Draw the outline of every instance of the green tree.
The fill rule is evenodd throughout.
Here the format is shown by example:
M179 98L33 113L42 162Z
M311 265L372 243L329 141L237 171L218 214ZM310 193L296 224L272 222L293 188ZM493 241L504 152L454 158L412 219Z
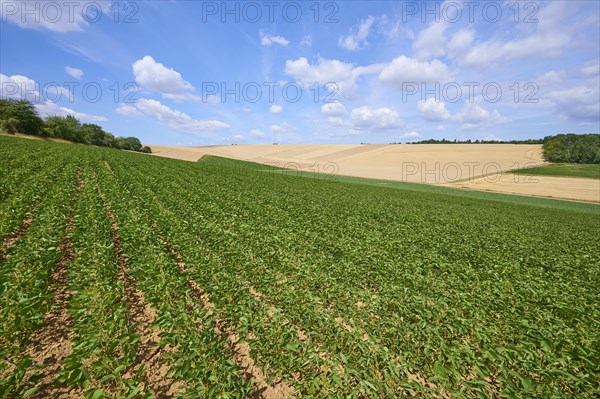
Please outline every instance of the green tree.
M80 130L81 126L78 120L73 116L69 115L65 117L59 116L51 116L46 119L45 124L45 130L48 136L55 138L62 139L74 142L84 142Z
M82 124L80 130L80 134L85 142L85 144L92 144L98 146L108 146L107 134L99 125L93 124Z
M4 131L5 130L15 133L19 132L24 134L39 135L43 133L43 121L39 116L35 107L32 103L26 100L0 99L0 125Z
M543 141L544 155L545 159L550 162L563 163L575 163L596 164L600 163L600 134L561 134L554 136L546 136Z
M140 151L142 147L142 145L139 139L135 137L127 137L123 139L124 143L124 149L132 151Z
M18 132L18 128L19 122L16 118L12 117L10 117L10 118L2 120L0 120L0 129L10 134L15 134Z

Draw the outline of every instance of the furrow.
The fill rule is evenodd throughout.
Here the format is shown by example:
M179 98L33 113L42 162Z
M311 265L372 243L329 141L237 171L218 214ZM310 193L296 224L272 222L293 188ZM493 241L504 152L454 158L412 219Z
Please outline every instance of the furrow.
M130 369L126 371L124 378L131 378L142 368L146 382L159 399L173 397L177 392L181 392L180 383L172 378L169 374L169 365L163 360L165 351L160 345L161 328L151 328L156 318L156 313L152 306L145 301L144 293L136 288L132 277L127 274L128 260L124 255L121 245L122 241L117 220L99 187L97 187L100 196L105 206L106 214L111 224L114 248L119 266L117 277L123 284L130 322L136 326L136 332L140 338L135 362Z
M37 384L38 390L32 398L62 397L69 395L81 396L82 392L75 388L62 386L53 386L52 384L61 367L62 361L72 353L72 339L74 335L70 328L73 323L73 319L68 312L68 306L72 293L68 289L68 272L67 265L76 257L71 238L75 228L74 219L77 208L79 194L84 184L78 172L76 187L72 197L71 206L65 230L66 234L60 245L62 256L58 262L52 275L52 289L53 293L52 308L45 316L42 325L30 338L26 352L36 365L45 366L40 375ZM29 371L27 378L31 377L33 372Z
M217 312L214 328L215 333L226 339L229 349L233 354L233 361L242 369L247 380L253 381L254 387L254 391L253 398L272 399L280 399L296 397L297 395L293 386L279 379L269 383L269 377L251 356L249 343L241 339L233 327L227 325L227 321L219 317ZM207 313L212 315L215 311L215 306L210 300L208 295L193 279L189 279L188 284L195 299L199 301ZM168 253L176 259L179 270L183 273L187 273L182 256L174 251L164 237L160 236L158 237Z

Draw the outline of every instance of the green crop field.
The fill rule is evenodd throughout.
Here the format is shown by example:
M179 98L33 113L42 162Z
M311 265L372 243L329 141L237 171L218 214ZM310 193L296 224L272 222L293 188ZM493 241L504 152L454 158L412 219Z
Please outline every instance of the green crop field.
M579 164L557 163L537 167L521 169L512 172L515 173L529 175L544 175L551 176L572 177L576 177L596 179L600 179L600 164Z
M266 171L257 165L215 158L193 163L93 147L0 137L0 355L0 397L185 398L386 398L407 397L430 398L598 398L600 392L600 206L412 185L302 177Z

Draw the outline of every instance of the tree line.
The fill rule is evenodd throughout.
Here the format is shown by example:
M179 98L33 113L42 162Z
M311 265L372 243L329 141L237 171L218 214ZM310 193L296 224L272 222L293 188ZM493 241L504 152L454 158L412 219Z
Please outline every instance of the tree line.
M512 140L508 141L496 140L470 140L472 139L464 140L451 140L443 139L439 140L435 139L428 139L415 142L407 142L407 144L543 144L543 139ZM391 143L394 144L400 144L398 143Z
M95 124L83 123L73 116L50 116L44 119L40 117L34 105L29 100L0 99L0 129L4 132L10 134L20 133L47 138L56 138L78 143L146 153L151 153L150 147L143 145L137 137L117 137L103 130L101 126Z
M570 133L547 136L542 139L534 139L501 141L479 140L470 140L458 141L460 140L434 139L423 140L416 142L410 142L406 144L543 144L543 156L548 162L561 163L600 164L600 134L576 134ZM390 143L393 144L402 144L400 143Z
M557 163L600 164L600 134L559 134L554 136L548 136L543 139L543 151L544 157L547 161Z

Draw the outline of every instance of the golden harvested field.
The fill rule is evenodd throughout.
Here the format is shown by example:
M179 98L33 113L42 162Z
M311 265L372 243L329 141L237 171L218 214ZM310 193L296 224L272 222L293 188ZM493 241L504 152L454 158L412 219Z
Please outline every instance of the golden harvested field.
M513 169L530 167L544 164L541 145L481 144L425 144L403 145L317 144L285 144L281 145L253 145L186 147L151 145L154 155L191 161L196 161L206 154L308 171L318 171L324 174L334 173L340 175L389 180L443 185L459 188L491 191L593 202L600 202L600 184L599 180L562 177L532 176L517 176L508 172Z

